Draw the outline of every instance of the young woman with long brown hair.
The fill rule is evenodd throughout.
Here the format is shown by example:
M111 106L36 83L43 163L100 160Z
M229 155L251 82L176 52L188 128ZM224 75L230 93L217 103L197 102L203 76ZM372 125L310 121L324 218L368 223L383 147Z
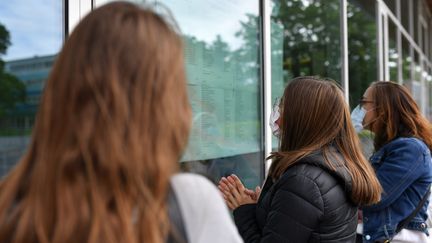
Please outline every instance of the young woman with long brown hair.
M379 203L363 207L363 242L384 242L389 239L393 242L432 242L432 240L428 235L426 223L427 216L426 212L428 201L421 203L423 198L427 199L428 192L432 181L432 168L430 150L432 146L432 128L430 124L420 111L414 99L405 87L396 83L380 81L372 83L364 94L360 103L361 109L357 109L362 115L359 121L363 121L363 126L375 134L374 142L375 152L370 159L383 189L382 199ZM418 206L418 212L414 212Z
M93 11L81 21L67 40L58 56L45 87L29 149L18 165L0 184L0 242L20 243L119 243L166 242L173 234L179 242L197 242L241 242L224 202L216 188L201 177L189 175L174 175L179 169L178 163L187 142L191 118L191 110L188 99L183 58L182 41L175 28L153 11L124 1L105 5ZM179 237L179 227L175 228L170 222L168 202L171 188L177 198L178 216L183 215L185 237Z
M364 157L359 147L359 142L351 122L349 109L342 92L333 82L311 77L300 77L291 81L285 89L280 106L281 116L278 122L280 129L280 141L279 150L270 156L273 160L268 177L261 192L245 189L237 177L222 178L219 186L229 207L234 210L234 218L240 233L246 242L355 242L357 221L357 206L379 202L381 188L372 168Z

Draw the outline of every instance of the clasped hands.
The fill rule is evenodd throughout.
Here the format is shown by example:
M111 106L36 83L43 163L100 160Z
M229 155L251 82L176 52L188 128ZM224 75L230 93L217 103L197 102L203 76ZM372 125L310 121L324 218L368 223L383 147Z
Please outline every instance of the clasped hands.
M222 194L225 201L230 209L233 210L242 205L247 204L252 204L256 203L258 199L261 192L261 188L257 186L255 189L255 191L245 188L243 184L240 180L236 175L233 174L225 178L226 177L222 177L219 183L218 187Z

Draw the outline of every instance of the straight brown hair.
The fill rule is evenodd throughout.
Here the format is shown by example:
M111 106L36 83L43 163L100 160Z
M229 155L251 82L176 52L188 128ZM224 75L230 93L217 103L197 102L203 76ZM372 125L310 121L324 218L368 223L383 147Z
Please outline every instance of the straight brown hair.
M407 88L394 82L386 81L379 81L371 84L371 93L375 108L376 120L370 125L375 135L374 145L376 150L396 138L401 137L415 137L423 140L428 147L432 150L432 128L430 122L422 115L418 106Z
M301 159L316 151L321 150L330 168L335 168L336 163L343 163L352 177L352 191L351 198L353 202L361 205L372 204L379 201L382 189L373 169L362 153L360 148L359 141L350 119L350 112L342 91L333 81L323 80L316 77L300 77L292 80L286 87L282 98L281 135L279 151L274 153L268 158L273 159L269 174L273 179L277 179L291 166ZM331 156L331 147L335 147L343 157L343 161L334 161L335 156Z
M67 40L58 56L45 87L31 141L28 151L16 167L0 184L0 242L19 243L72 243L165 242L169 229L166 200L171 175L178 170L178 161L187 142L191 116L191 111L187 94L183 59L182 42L174 27L152 11L127 2L114 2L94 10L81 21Z

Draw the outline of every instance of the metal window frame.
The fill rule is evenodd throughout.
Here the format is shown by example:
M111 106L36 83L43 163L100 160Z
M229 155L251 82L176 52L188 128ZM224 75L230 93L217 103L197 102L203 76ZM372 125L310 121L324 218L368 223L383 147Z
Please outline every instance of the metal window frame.
M269 169L271 165L271 161L269 160L266 161L265 158L269 156L272 150L272 133L270 127L269 128L270 115L272 107L271 94L271 79L272 81L271 72L271 17L271 0L260 0L261 15L262 23L262 41L261 45L263 57L262 68L263 77L262 79L263 95L262 99L263 115L263 120L264 122L263 127L264 149L265 173L265 177L268 173Z
M74 28L83 17L93 9L93 0L64 0L65 2L65 11L66 9L64 25L65 23L65 37L66 37L72 32Z

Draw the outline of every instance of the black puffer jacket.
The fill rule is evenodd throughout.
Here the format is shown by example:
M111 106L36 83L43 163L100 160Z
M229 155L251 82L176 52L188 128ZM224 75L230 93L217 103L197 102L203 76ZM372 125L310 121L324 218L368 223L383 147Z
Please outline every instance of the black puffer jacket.
M299 161L282 175L280 179L274 182L269 178L265 184L257 204L250 204L241 206L234 211L234 219L241 235L246 243L257 242L304 243L309 242L355 242L357 219L357 207L350 201L351 179L346 169L342 166L338 166L337 160L331 159L335 167L335 171L329 168L320 153L316 153Z

